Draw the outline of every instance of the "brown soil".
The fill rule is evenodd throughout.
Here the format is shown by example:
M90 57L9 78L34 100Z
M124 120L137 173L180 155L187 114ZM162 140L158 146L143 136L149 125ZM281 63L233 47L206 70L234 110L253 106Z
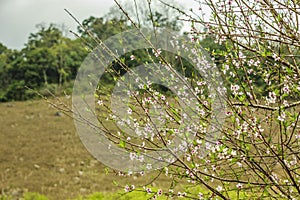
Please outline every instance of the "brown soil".
M106 175L104 166L90 155L84 147L76 133L72 119L65 115L59 115L56 110L43 100L37 101L18 102L8 103L0 103L0 109L1 113L0 118L0 195L7 194L19 196L24 192L37 192L45 195L51 199L67 199L89 194L94 192L113 191L121 189L113 185L113 180L117 180L125 183L127 181L115 175Z

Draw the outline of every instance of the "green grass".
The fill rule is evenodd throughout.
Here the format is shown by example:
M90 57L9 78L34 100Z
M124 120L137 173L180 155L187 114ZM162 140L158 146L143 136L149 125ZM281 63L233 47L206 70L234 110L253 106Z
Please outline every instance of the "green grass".
M142 200L151 199L151 197L155 194L147 194L146 192L142 191L133 191L126 193L124 191L120 190L117 192L102 192L104 193L98 192L94 193L90 195L84 196L80 196L74 199L68 199L71 200ZM21 199L22 200L49 200L46 196L36 193L25 193ZM238 197L236 191L232 191L230 192L229 193L229 198L232 199L237 199L241 200L252 199L251 194L247 194L241 191L239 196ZM200 192L204 194L208 194L208 191L199 186L197 186L192 188L186 189L187 192L191 192L192 194L196 195ZM11 200L14 198L5 196L0 196L0 200ZM166 200L169 199L165 196L158 196L157 199L160 200ZM152 188L153 191L156 191L155 188ZM183 199L189 199L187 198L180 198Z
M49 199L45 196L38 193L28 192L29 193L25 193L22 198L19 199L21 200L47 200ZM0 200L11 200L16 199L16 198L9 196L0 196Z
M74 199L70 199L73 200L143 200L151 198L152 196L151 194L147 194L144 192L138 191L134 191L127 193L122 192L124 191L118 191L120 192L112 193L103 193L97 192L93 194L86 196L80 196ZM48 200L50 199L45 196L37 193L25 193L21 199L19 200ZM8 196L0 196L0 200L12 200L15 198ZM164 200L167 198L165 197L159 197L158 200Z
M126 193L121 192L117 193L95 193L86 197L80 197L72 200L143 200L151 198L154 195L148 194L144 193L146 192L133 191L132 192ZM164 200L167 198L165 197L159 197L158 200Z

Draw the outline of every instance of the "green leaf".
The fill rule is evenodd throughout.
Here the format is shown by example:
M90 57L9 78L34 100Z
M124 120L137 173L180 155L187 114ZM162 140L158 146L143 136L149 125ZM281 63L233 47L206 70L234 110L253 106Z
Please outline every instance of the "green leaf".
M105 174L108 175L109 173L109 168L106 167L105 170Z
M121 148L125 148L126 144L126 142L122 140L121 139L119 145Z
M116 186L118 186L118 185L117 181L113 180L113 184Z

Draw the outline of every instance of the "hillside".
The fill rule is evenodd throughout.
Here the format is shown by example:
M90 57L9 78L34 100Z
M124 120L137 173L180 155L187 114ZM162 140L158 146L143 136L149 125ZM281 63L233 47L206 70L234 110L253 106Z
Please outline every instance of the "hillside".
M57 115L57 111L43 100L35 101L4 103L0 104L1 113L0 118L0 194L10 194L16 197L21 196L23 192L37 192L45 195L51 199L61 199L74 198L80 195L86 195L95 192L101 192L118 190L121 189L113 185L112 181L120 178L114 175L105 175L105 167L92 157L83 146L75 131L72 119L63 115Z

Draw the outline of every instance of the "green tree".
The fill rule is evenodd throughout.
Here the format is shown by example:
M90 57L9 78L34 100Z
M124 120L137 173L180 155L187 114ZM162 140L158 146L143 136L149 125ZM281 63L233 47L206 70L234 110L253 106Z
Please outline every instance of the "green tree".
M34 96L32 91L27 89L27 87L37 90L46 87L54 86L57 90L54 92L59 92L64 84L69 82L75 78L77 71L87 52L78 39L73 40L69 38L64 37L61 30L54 24L50 24L48 27L41 25L37 26L39 30L35 33L30 34L28 41L23 49L19 51L15 51L7 50L2 44L0 47L1 54L0 69L1 84L0 97L0 101L15 100L25 100Z
M101 17L99 18L91 16L83 21L82 24L84 28L84 29L80 26L78 26L78 31L81 37L88 47L93 48L99 43L99 39L103 41L111 36L127 30L131 27L130 26L126 24L126 21L122 19L113 19L109 20Z
M182 22L178 20L180 13L175 11L174 9L164 4L157 0L147 1L149 0L138 0L140 1L132 0L126 1L119 1L122 8L139 27L143 28L164 27L170 29L179 31L182 27ZM123 20L130 24L127 17L123 12L118 6L113 6L110 10L106 17L108 19L116 19ZM174 1L164 1L167 3L175 7L182 9L181 5L177 3L174 6Z
M6 100L5 95L5 88L7 87L8 83L8 81L10 77L7 77L7 68L10 66L8 66L11 61L11 57L12 51L7 48L6 46L1 43L0 44L0 101L2 101Z

